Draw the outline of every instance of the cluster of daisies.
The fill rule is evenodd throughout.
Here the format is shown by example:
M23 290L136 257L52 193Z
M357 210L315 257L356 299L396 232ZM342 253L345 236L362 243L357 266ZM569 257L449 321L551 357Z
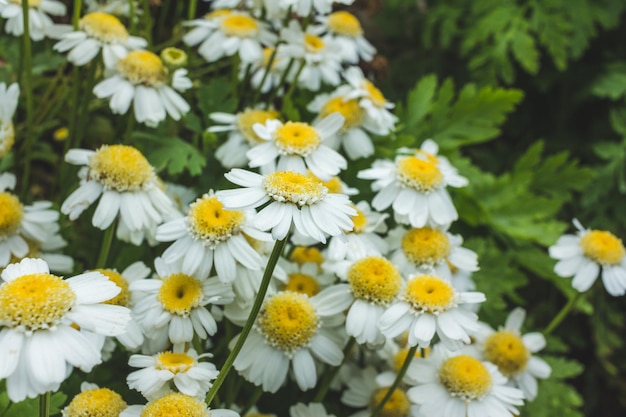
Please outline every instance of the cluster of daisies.
M309 121L287 120L270 100L241 108L235 113L210 113L208 130L221 140L214 154L234 188L201 190L165 183L140 150L130 144L109 144L90 149L69 149L64 161L79 167L77 184L57 210L48 200L25 204L13 191L18 180L12 173L0 173L0 373L12 402L59 390L75 368L86 373L124 352L133 371L124 376L129 388L142 394L147 404L127 405L121 394L87 380L63 410L63 417L91 416L140 417L174 415L197 417L271 414L277 410L252 407L245 398L222 399L223 409L208 409L221 375L212 354L240 350L231 363L239 376L262 392L273 393L288 385L317 392L313 401L290 406L290 417L329 417L323 401L327 389L335 390L354 416L372 415L424 417L434 415L506 417L519 414L518 407L538 396L538 379L549 378L551 367L536 355L547 343L540 332L522 333L525 311L515 307L498 330L477 320L484 294L475 290L471 275L478 270L478 258L450 228L459 217L448 190L469 183L429 139L419 147L398 149L394 160L378 159L356 176L372 182L373 200L359 200L359 191L340 179L352 160L375 156L375 138L390 136L396 123L392 104L356 64L373 59L375 53L356 16L326 0L240 1L216 0L207 15L184 23L183 48L153 53L145 39L131 35L121 20L144 11L134 2L89 2L90 11L73 26L56 25L50 16L66 15L65 4L54 0L29 1L31 39L54 38L54 48L76 66L97 66L99 78L92 91L96 99L108 99L111 113L127 114L132 103L134 120L152 129L168 117L176 122L192 109L182 93L194 86L185 67L187 54L196 53L209 64L225 59L248 87L265 97L281 97L296 88L310 92ZM620 239L605 231L585 229L575 220L578 235L564 235L550 250L558 276L571 277L575 289L586 292L599 275L611 296L626 293L626 251ZM73 258L62 252L67 243L61 235L60 213L73 223L89 212L91 224L105 236L97 261L84 266L83 273L64 278L76 270ZM19 87L0 83L0 158L11 150L15 137L12 121L18 103ZM153 259L136 260L119 271L109 266L108 249L119 242L164 249ZM0 11L8 34L24 36L20 2L0 0Z

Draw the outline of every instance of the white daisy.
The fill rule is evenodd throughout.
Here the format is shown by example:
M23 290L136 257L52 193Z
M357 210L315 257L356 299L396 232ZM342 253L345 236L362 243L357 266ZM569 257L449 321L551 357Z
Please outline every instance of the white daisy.
M333 136L343 125L344 117L337 113L333 113L312 125L302 122L288 122L284 124L278 120L269 120L264 124L254 124L253 128L255 132L264 142L251 148L246 154L250 161L249 166L253 168L260 167L263 173L273 171L274 163L277 171L291 171L306 174L308 169L316 176L322 180L327 181L347 167L347 162L341 155L324 144L325 140Z
M26 239L29 249L25 257L36 258L41 258L47 262L51 271L61 273L71 273L74 268L74 261L72 257L58 252L67 246L67 242L60 234L60 227L57 221L47 224L48 237L44 241L40 242L34 240ZM11 263L19 262L20 258L12 257ZM38 203L33 204L37 205Z
M342 59L344 63L353 64L357 64L360 59L367 61L371 61L376 53L376 49L367 40L363 35L363 29L358 19L352 13L342 10L325 15L316 17L318 24L313 26L313 32L319 35L325 35L338 44L342 52Z
M126 409L127 405L120 394L108 388L101 388L94 384L83 382L81 385L81 390L62 411L62 417L100 416L105 417L117 417L122 411Z
M573 277L572 286L581 293L589 290L600 274L605 288L613 296L620 296L626 294L626 251L621 240L608 231L585 229L578 220L574 218L573 222L578 231L576 235L567 234L560 237L556 244L549 248L549 253L551 257L558 260L554 268L555 273L559 276L567 278Z
M388 337L395 337L408 330L408 345L413 346L418 345L422 348L428 347L436 333L444 344L450 349L458 349L464 344L470 343L470 333L478 330L477 315L470 311L459 308L460 304L485 302L485 294L478 292L459 292L454 289L449 281L443 278L431 275L415 275L409 278L399 300L385 311L378 322L381 332Z
M460 353L452 353L441 346L436 346L430 356L425 359L418 359L418 363L409 370L419 385L408 389L407 394L411 402L420 405L420 416L444 415L450 417L482 416L487 417L512 417L520 414L516 406L522 405L524 396L521 390L506 385L507 379L498 370L496 366L488 362L482 362L471 356Z
M160 183L152 167L144 156L136 148L125 145L104 145L97 150L71 149L66 155L65 159L68 163L85 166L78 172L81 183L78 189L68 196L61 206L61 212L68 215L71 221L77 219L83 211L100 198L92 219L93 226L103 230L107 228L119 217L117 236L121 239L125 237L133 244L138 245L143 241L144 236L153 237L159 224L163 222L180 216L174 204L161 188Z
M55 24L48 15L59 16L64 16L66 13L66 6L62 2L54 0L24 0L28 2L29 12L29 28L30 38L36 41L43 40L47 30ZM0 17L6 19L5 32L14 36L20 36L24 33L22 0L0 0Z
M47 263L40 259L25 258L20 263L8 265L1 274L0 301L0 355L3 359L0 363L0 379L6 379L7 393L12 402L17 402L51 391L56 391L69 374L67 370L75 366L86 372L101 362L100 352L80 331L85 330L108 336L124 333L131 311L124 307L100 304L118 293L121 289L97 272L89 272L65 280L50 274Z
M239 417L239 414L234 411L225 409L209 409L207 405L202 400L180 393L171 393L151 401L144 406L138 405L131 405L119 414L119 417L135 417L158 416L170 416L173 409L179 415L187 417Z
M328 286L332 284L336 279L334 275L323 271L316 262L310 262L300 263L291 261L280 263L286 274L286 281L278 285L281 290L302 293L310 297L315 295Z
M127 114L132 101L135 119L139 122L155 128L168 114L173 120L178 120L190 110L190 106L176 90L182 92L192 87L192 82L187 76L187 70L182 68L175 70L170 77L166 67L160 57L150 51L137 50L129 52L124 58L118 60L116 66L114 74L94 86L93 93L99 98L110 98L109 107L114 114Z
M310 403L307 405L303 403L297 403L289 408L289 413L290 417L336 417L332 414L328 414L325 409L324 405L320 403Z
M348 196L328 193L328 189L321 183L303 174L287 171L279 171L264 176L240 169L234 169L225 175L228 180L245 188L219 191L216 195L227 209L242 209L255 208L270 202L257 215L252 223L261 230L270 230L274 239L285 239L293 223L297 231L320 242L326 243L326 234L333 236L339 235L353 228L352 216L356 215L356 210L350 205Z
M85 5L88 12L100 12L112 14L118 16L130 16L131 8L130 0L85 0ZM135 11L135 15L141 15L142 13L140 2L133 0Z
M0 83L0 158L6 155L12 148L14 143L15 135L14 127L12 121L18 102L20 91L18 83L13 83L7 88L6 83Z
M270 3L277 3L281 9L285 11L290 10L302 17L308 17L313 11L321 14L326 14L331 12L334 3L338 3L346 5L352 4L355 0L283 0L279 1L271 0L263 0L265 7L268 8L272 7Z
M240 68L240 79L245 79L246 72L250 71L250 82L253 88L263 93L267 93L273 89L283 87L281 84L285 71L289 71L288 75L284 76L294 75L296 70L293 66L289 67L289 61L280 47L268 47L264 47L262 57L251 62L242 62Z

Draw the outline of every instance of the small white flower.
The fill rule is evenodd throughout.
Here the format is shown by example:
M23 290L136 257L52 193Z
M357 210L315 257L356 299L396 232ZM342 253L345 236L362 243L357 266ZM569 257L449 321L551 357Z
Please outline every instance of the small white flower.
M144 405L131 405L119 414L119 417L166 416L171 415L172 410L184 410L185 417L239 417L238 413L234 411L225 409L209 409L205 402L194 397L188 396L182 393L171 393L153 400Z
M36 41L42 40L47 32L54 24L52 20L48 15L59 16L64 16L66 13L66 6L62 2L54 0L24 0L28 2L29 12L29 28L30 38ZM22 4L21 0L0 0L0 17L6 19L5 32L14 36L20 36L24 33Z
M336 417L333 415L327 413L323 404L319 403L311 403L307 405L301 403L297 403L289 408L290 417Z
M341 10L325 15L316 17L318 24L313 26L313 32L319 35L325 35L338 44L341 49L343 62L350 64L357 64L359 60L370 61L373 59L376 49L367 40L363 35L363 30L359 21L354 15L347 11Z
M14 126L12 121L18 102L20 91L18 83L12 83L9 87L4 83L0 83L0 158L6 155L13 147L15 136Z

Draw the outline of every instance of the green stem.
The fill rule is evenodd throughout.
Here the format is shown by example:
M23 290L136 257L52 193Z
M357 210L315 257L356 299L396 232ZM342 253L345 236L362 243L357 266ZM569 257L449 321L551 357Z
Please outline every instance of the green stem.
M188 20L191 20L195 18L197 5L197 0L190 0L189 4L188 15Z
M82 7L82 0L74 0L74 5L72 21L74 31L79 29L79 24Z
M142 16L144 27L145 33L145 37L148 43L149 48L152 44L152 17L151 13L149 0L143 0L143 12Z
M271 105L279 90L284 84L287 77L292 68L295 61L295 59L291 58L287 65L287 66L281 77L281 78L277 86L271 90L266 103L266 109L271 107Z
M581 297L583 293L576 291L574 295L573 295L559 312L548 325L543 332L544 335L549 335L564 319L574 307L577 302Z
M41 394L39 397L39 417L49 417L50 409L50 392L46 392L45 394Z
M411 347L404 362L393 383L386 393L382 400L376 407L372 412L371 417L375 417L383 408L386 403L391 397L394 392L401 382L410 364L414 358L419 345L414 345L416 346Z
M329 372L325 373L321 382L320 383L320 387L313 400L313 402L322 402L328 391L332 382L339 371L341 367L346 360L349 354L356 342L356 338L351 337L346 345L343 350L344 357L343 362L339 365L335 367Z
M266 66L265 71L262 78L260 83L253 96L252 105L256 104L261 93L264 84L269 74L274 63L278 48L280 44L280 40L274 48Z
M22 184L22 197L25 197L29 186L34 141L33 122L33 112L32 69L32 57L31 42L29 26L29 4L28 0L22 0L23 24L24 29L22 51L22 67L20 88L25 91L26 101L26 131L24 144L22 148L24 155L24 168Z
M116 226L115 220L104 232L102 244L101 248L100 253L97 260L95 269L99 269L104 268L107 261L108 256L111 246Z
M287 240L287 236L284 239L276 241L273 249L271 253L256 297L249 316L234 346L222 367L219 374L208 393L206 397L206 404L210 405L217 392L224 381L234 362L245 342L250 332L263 303L266 293L270 283L273 272L278 260L283 251Z
M130 33L134 35L136 34L136 9L135 0L129 0L129 11L130 29Z

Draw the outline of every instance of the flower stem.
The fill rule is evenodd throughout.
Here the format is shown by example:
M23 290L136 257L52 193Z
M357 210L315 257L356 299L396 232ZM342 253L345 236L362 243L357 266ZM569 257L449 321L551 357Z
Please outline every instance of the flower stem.
M197 2L197 0L190 0L189 4L188 13L188 20L193 20L196 14Z
M550 334L564 319L574 307L577 302L581 297L583 293L576 291L574 295L569 298L568 302L564 306L543 331L543 334L546 335Z
M39 417L49 417L50 407L50 392L46 392L46 393L40 395L39 398Z
M26 129L25 140L22 149L24 152L24 166L22 186L22 195L24 198L29 186L34 141L33 120L33 99L32 66L32 54L30 33L29 4L28 0L21 0L23 19L23 38L21 64L22 62L20 88L25 91L26 101Z
M386 403L391 397L394 392L401 382L410 364L414 358L419 344L411 347L404 362L393 383L386 393L382 400L376 407L372 412L370 417L375 417L383 408Z
M105 230L104 234L101 248L95 268L98 269L103 268L106 264L111 245L113 238L114 233L116 224L116 222L114 222Z
M74 4L72 22L74 31L79 29L79 24L80 16L82 8L82 0L74 0Z
M217 392L224 381L234 362L245 342L250 332L263 303L273 272L278 260L284 249L288 236L283 239L276 241L273 249L271 253L256 297L249 316L234 346L222 367L218 376L214 382L206 397L206 404L210 405Z
M313 400L313 402L322 402L329 389L332 382L339 371L341 367L346 360L356 341L355 337L351 337L346 345L343 350L344 359L342 363L334 368L328 372L324 374L323 378L320 383L320 387Z
M145 33L145 37L148 43L148 47L152 46L152 33L153 25L151 12L150 8L150 4L148 0L143 0L143 12L142 16Z

